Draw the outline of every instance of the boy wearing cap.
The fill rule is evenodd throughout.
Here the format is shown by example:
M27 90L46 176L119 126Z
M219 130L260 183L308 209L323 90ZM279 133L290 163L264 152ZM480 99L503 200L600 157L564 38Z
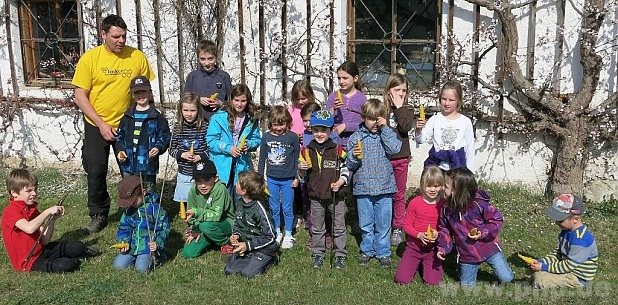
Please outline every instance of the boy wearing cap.
M98 255L100 251L94 246L87 247L82 241L73 240L50 242L54 231L56 220L64 215L65 209L60 203L45 209L42 213L38 210L36 201L38 182L38 178L26 169L14 169L6 177L7 190L9 194L9 203L2 213L2 238L5 245L7 254L14 269L21 272L36 271L56 273L70 272L79 269L81 262L80 258L85 258Z
M577 287L584 287L592 281L598 268L598 251L594 237L588 228L581 220L585 209L582 201L578 196L571 194L562 194L554 199L551 205L545 209L545 214L554 221L562 230L559 235L557 252L536 260L530 267L535 271L533 278L533 284L534 288Z
M166 212L159 204L159 195L153 192L147 192L143 187L143 183L139 176L131 175L121 179L118 186L119 201L118 206L125 209L119 222L118 227L117 238L120 243L127 243L127 247L121 248L113 263L114 269L126 269L134 264L137 272L148 272L156 264L162 263L165 259L163 253L170 230L169 219Z
M326 248L325 242L326 238L325 215L327 209L333 220L333 250L335 254L334 268L341 269L345 267L347 252L346 246L345 199L347 191L345 186L348 182L349 172L345 164L345 152L342 146L335 144L330 137L334 123L331 113L325 110L320 110L312 113L310 120L310 126L314 138L304 149L302 156L309 159L302 159L298 166L299 170L306 171L307 189L310 201L311 229L311 239L312 265L316 269L323 265Z
M182 250L182 254L187 258L193 258L197 257L204 251L211 247L227 246L220 249L222 254L231 254L231 246L228 246L230 236L231 236L235 210L233 202L228 192L225 184L219 181L214 163L208 159L195 163L193 173L194 184L192 185L188 195L187 210L187 219L188 229L185 235L186 239L185 245ZM228 253L224 253L224 249L228 249Z
M123 175L136 175L143 174L143 179L149 187L154 186L159 168L158 156L164 153L169 145L171 136L168 123L165 117L154 108L153 97L149 79L143 76L138 76L131 80L130 91L133 98L133 102L122 118L117 133L117 137L115 145L115 149L120 166L120 169Z

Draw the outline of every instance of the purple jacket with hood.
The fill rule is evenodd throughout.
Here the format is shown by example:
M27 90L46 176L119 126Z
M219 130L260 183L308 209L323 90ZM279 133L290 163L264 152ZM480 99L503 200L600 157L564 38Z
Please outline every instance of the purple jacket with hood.
M439 222L438 251L448 254L452 251L454 243L458 252L458 262L465 263L479 263L484 261L496 253L502 250L500 244L498 235L503 223L503 215L498 209L490 204L491 195L486 191L479 188L476 195L475 201L468 206L464 211L459 212L450 210L444 205ZM481 237L477 240L468 239L468 234L473 228L477 228L481 233Z

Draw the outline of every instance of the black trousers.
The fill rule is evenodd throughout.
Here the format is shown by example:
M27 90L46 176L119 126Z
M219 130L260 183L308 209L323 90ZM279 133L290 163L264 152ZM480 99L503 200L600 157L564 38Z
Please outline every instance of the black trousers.
M244 277L251 278L259 274L266 272L270 265L276 262L275 258L265 254L258 252L248 252L244 256L240 256L236 253L232 255L230 262L226 265L224 271L226 275L239 274Z
M43 248L43 252L32 265L31 271L36 271L54 273L61 273L74 271L78 269L81 262L79 258L86 256L86 245L80 241L74 240L68 241L50 242Z
M82 164L87 176L89 216L100 215L108 216L109 212L111 200L107 188L108 161L111 145L113 149L113 142L108 142L102 137L98 128L85 121L84 122L84 138L82 150Z

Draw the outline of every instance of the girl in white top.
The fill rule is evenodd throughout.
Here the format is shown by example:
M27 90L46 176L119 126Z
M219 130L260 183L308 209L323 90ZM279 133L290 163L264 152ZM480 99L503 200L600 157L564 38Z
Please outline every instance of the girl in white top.
M459 167L466 167L475 173L475 143L473 127L470 119L459 112L462 106L462 101L463 91L459 82L453 81L448 81L442 87L439 94L440 100L441 112L433 116L426 122L423 120L417 120L415 135L416 143L424 143L431 140L433 145L429 152L429 155L423 166L436 165L445 171L451 169Z

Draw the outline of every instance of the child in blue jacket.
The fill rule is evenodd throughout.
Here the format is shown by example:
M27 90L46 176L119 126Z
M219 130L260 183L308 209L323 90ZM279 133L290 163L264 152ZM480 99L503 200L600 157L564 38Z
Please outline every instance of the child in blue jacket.
M261 142L261 137L255 116L255 106L252 101L252 97L249 88L245 85L240 84L234 86L231 91L231 98L227 105L213 115L209 124L206 137L207 143L210 150L210 159L215 163L218 177L220 181L226 185L230 195L234 197L234 187L236 183L239 172L252 169L250 152L256 151Z
M115 269L126 269L134 264L137 272L147 272L156 264L162 263L165 259L163 253L170 230L169 219L166 212L159 204L159 195L152 192L145 192L142 186L143 184L139 176L125 176L118 185L119 197L118 206L125 209L119 222L117 236L118 242L128 244L119 249L120 252L115 259L113 265Z
M122 118L117 133L117 137L115 145L115 152L120 165L120 169L123 175L136 175L143 174L143 179L150 188L156 183L156 175L159 169L159 164L158 157L166 151L169 146L171 136L167 119L155 109L149 80L143 76L137 76L131 82L130 91L133 98L133 102Z
M373 256L377 258L381 266L389 268L391 264L390 237L392 214L392 196L397 190L393 169L390 163L389 156L399 152L402 144L392 129L386 126L386 109L382 102L376 99L369 99L362 107L362 117L363 121L356 132L351 135L347 144L348 156L346 160L346 164L349 170L354 173L352 178L353 194L357 198L359 223L362 233L362 240L360 246L361 254L358 260L359 265L366 265Z

